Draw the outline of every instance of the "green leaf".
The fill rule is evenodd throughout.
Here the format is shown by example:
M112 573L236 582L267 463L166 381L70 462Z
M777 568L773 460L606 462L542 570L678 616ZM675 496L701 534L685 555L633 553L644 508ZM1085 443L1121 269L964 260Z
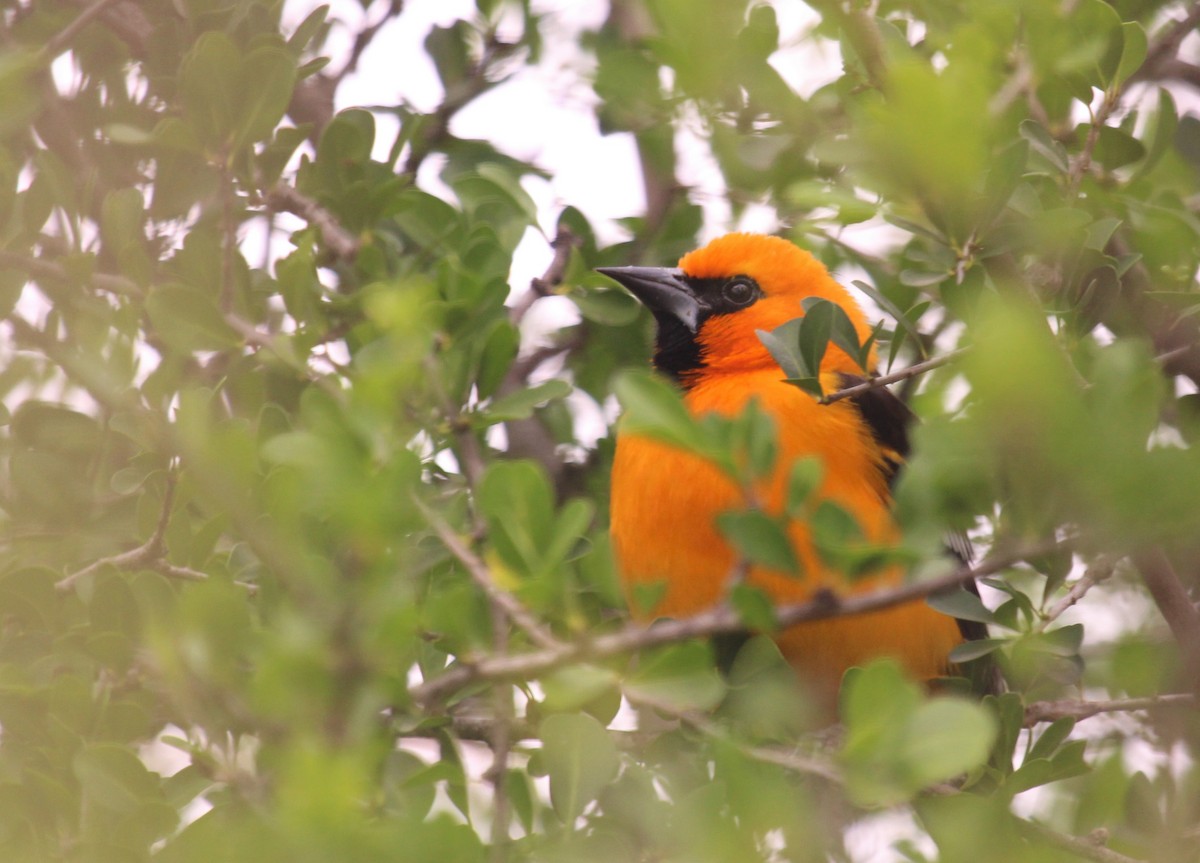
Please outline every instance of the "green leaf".
M810 377L809 371L805 366L796 348L803 319L798 318L787 322L772 331L756 330L756 334L773 358L780 366L788 379L799 379Z
M800 566L784 523L780 520L758 510L724 512L717 516L716 524L721 533L731 542L740 554L752 563L792 575L799 575Z
M806 514L810 500L821 484L824 473L824 463L818 457L808 456L796 460L789 469L786 503L786 511L792 518L799 518Z
M568 295L578 308L583 317L590 321L606 326L619 327L629 325L637 319L641 311L641 304L625 291L599 288L572 290Z
M701 642L689 642L670 646L642 655L634 671L624 682L623 688L632 699L644 701L673 711L710 710L719 703L725 693L725 686L715 667L711 645Z
M286 111L292 96L296 78L296 66L292 54L282 48L270 46L260 46L250 51L242 60L240 67L241 86L236 93L240 96L235 131L235 145L253 143L270 138Z
M304 51L312 40L317 36L325 25L330 8L328 4L323 4L313 9L300 24L296 26L287 42L288 47L298 54Z
M736 611L743 624L749 629L761 632L771 632L778 628L773 601L766 592L759 588L745 584L737 584L731 589L729 599L731 607Z
M965 641L953 648L948 658L951 663L960 664L975 660L994 652L1002 647L1008 642L1004 639L994 638L984 638Z
M858 333L852 321L841 306L824 299L810 297L802 301L802 306L806 312L806 321L816 306L828 303L828 313L830 317L830 332L827 341L831 340L856 362L865 371L868 364L870 347L873 336L864 343L860 343Z
M1065 148L1057 141L1049 133L1042 125L1033 120L1023 120L1019 128L1021 137L1029 142L1033 150L1047 160L1054 168L1063 173L1068 172L1069 164Z
M843 747L843 756L855 757L858 751L871 749L890 736L893 730L906 720L920 703L920 695L916 685L906 679L895 660L878 660L847 673L840 692L839 713L847 731Z
M818 300L809 305L801 322L797 343L798 352L802 360L802 366L807 376L819 377L821 364L834 330L835 305L827 300Z
M614 384L614 390L623 408L622 432L648 436L700 454L709 448L709 442L701 427L691 415L681 400L678 390L660 376L650 372L629 369L620 373Z
M234 131L238 95L245 89L252 89L247 82L239 80L242 67L240 52L227 34L214 30L201 34L184 58L180 68L179 89L183 102L185 120L195 128L197 136L211 147L218 147Z
M986 760L997 735L997 724L993 715L979 704L957 698L935 698L919 707L906 724L899 756L908 767L912 792L929 785L950 779L981 766Z
M210 350L223 350L236 346L238 337L225 321L212 297L199 290L177 284L167 284L153 290L146 301L146 311L158 334L169 347L181 354Z
M616 776L620 761L614 742L600 723L586 713L550 715L540 726L539 735L542 741L541 762L549 778L551 804L564 824L571 825L582 812Z
M596 699L616 689L619 683L618 675L610 669L585 663L581 663L557 669L541 677L539 682L545 695L544 706L548 711L577 711Z
M1093 222L1087 229L1087 234L1083 246L1088 249L1103 252L1109 240L1122 222L1119 218L1104 218Z
M929 596L926 603L936 610L948 615L962 620L973 621L987 624L995 622L993 614L982 602L978 594L961 587L949 592L936 594Z
M1026 756L1026 760L1042 758L1049 759L1066 739L1068 738L1076 723L1075 719L1068 717L1062 717L1049 724L1038 737Z
M528 461L509 461L490 464L481 481L478 496L480 509L492 525L491 539L506 564L522 574L532 576L540 574L544 559L544 549L549 543L554 524L554 500L550 484L539 465Z
M553 400L563 398L571 393L572 387L568 382L558 379L552 379L531 387L514 391L493 400L483 412L491 422L498 422L525 419L531 416L535 408Z
M73 771L89 801L93 805L112 812L127 814L137 811L143 803L161 799L162 793L158 778L147 770L140 760L125 746L109 743L93 743L80 750L72 761Z
M1122 22L1122 50L1118 67L1110 82L1110 86L1120 86L1140 69L1146 58L1148 49L1148 40L1144 28L1136 21Z

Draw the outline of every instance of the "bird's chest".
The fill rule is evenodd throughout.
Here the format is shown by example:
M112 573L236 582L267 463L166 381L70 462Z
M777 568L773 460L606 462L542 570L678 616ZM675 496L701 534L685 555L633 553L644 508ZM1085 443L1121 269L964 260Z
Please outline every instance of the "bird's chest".
M623 434L617 441L612 484L612 534L618 562L627 580L652 582L664 578L672 584L667 605L660 614L708 603L726 580L736 556L713 523L720 512L747 507L747 498L737 481L700 456L640 436ZM755 496L768 511L782 512L792 465L800 458L813 457L821 464L822 475L816 497L835 500L859 517L868 536L890 529L884 480L870 434L851 404L820 405L809 395L780 381L780 371L776 369L762 374L723 376L696 384L686 395L687 406L694 415L713 413L730 416L744 410L752 397L774 424L778 456L772 469L755 484ZM803 526L793 525L797 543L802 543Z

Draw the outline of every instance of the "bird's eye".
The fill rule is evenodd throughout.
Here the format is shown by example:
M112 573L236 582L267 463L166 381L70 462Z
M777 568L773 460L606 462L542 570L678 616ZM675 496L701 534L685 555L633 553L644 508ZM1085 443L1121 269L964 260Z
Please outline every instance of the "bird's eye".
M722 289L723 298L729 303L735 306L746 306L756 298L757 292L754 282L744 277L740 277L731 280L724 285Z

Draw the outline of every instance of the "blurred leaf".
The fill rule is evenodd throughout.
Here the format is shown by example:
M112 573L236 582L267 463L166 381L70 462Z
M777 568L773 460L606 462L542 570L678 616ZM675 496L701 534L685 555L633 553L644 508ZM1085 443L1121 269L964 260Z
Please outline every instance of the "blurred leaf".
M616 776L619 765L619 758L615 745L603 727L593 718L585 714L562 714L549 715L539 727L539 736L542 741L542 762L549 778L551 804L562 821L569 826L579 815Z
M926 601L929 606L947 615L963 620L974 621L987 624L995 622L994 617L989 609L982 602L978 594L963 588L959 588L954 591L930 595Z
M496 422L524 419L532 415L535 408L549 401L565 397L571 392L571 385L564 380L552 379L533 386L513 391L493 400L486 409L486 414L489 420Z
M749 562L778 571L794 575L800 574L800 565L784 523L780 520L758 510L724 512L717 516L716 523L719 530Z
M674 711L708 711L718 704L725 692L724 683L715 669L711 646L703 643L691 642L667 647L642 655L634 671L623 682L623 689L635 702L642 701Z

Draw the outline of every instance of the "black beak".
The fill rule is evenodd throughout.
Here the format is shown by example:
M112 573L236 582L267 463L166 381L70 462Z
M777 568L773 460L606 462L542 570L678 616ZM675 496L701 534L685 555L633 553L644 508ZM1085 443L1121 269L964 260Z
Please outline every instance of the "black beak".
M681 270L676 268L638 267L602 267L595 270L613 279L629 290L632 294L657 316L668 315L679 321L692 333L697 332L703 308Z

